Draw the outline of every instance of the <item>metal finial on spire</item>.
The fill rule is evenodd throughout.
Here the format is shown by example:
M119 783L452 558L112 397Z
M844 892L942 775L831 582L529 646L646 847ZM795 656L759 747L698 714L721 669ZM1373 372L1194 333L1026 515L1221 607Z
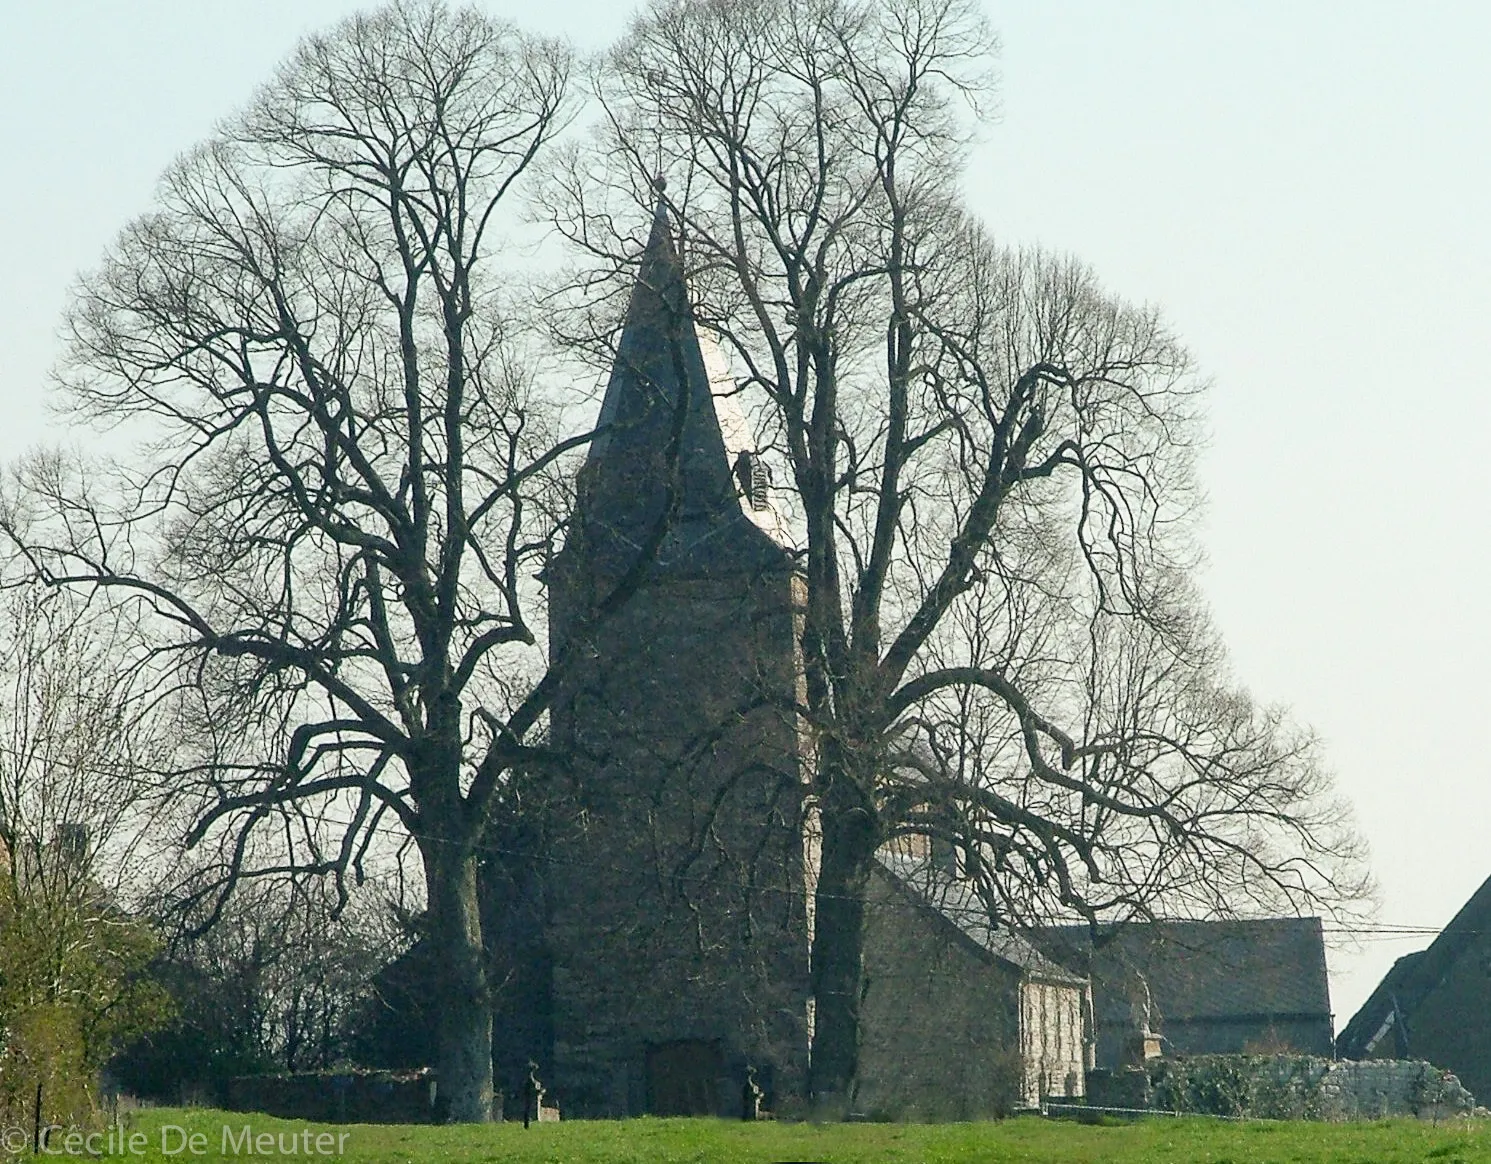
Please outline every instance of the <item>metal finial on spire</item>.
M667 186L667 180L665 176L660 173L653 178L652 183L653 189L660 195L665 193Z

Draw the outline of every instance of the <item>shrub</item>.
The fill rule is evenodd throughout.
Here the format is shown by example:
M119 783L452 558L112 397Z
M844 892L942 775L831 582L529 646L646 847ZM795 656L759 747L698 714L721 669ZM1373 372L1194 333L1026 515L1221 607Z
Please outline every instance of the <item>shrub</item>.
M1327 1060L1303 1055L1217 1055L1162 1060L1153 1077L1153 1107L1173 1112L1272 1119L1318 1119L1322 1117L1320 1086L1331 1065Z
M156 943L148 927L115 911L88 889L86 879L43 878L21 861L0 878L0 1097L5 1122L15 1127L32 1123L40 1087L43 1122L86 1124L96 1112L100 1071L119 1044L164 1021L170 1011L164 991L147 974Z

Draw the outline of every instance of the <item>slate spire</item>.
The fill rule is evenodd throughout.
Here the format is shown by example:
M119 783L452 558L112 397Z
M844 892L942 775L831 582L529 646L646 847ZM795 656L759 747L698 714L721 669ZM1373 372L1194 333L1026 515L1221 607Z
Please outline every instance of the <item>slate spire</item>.
M719 543L729 527L739 526L747 544L735 548L759 559L768 540L743 519L694 322L685 277L659 179L659 196L647 244L642 255L597 426L581 475L576 520L588 554L601 566L622 567L629 564L667 513L668 534L656 563L660 568L705 567L729 550Z

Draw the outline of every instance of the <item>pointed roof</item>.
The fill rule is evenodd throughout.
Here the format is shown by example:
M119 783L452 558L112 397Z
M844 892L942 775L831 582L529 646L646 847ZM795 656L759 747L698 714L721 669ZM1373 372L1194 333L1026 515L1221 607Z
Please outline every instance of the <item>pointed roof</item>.
M1363 1058L1373 1055L1382 1039L1392 1030L1396 1045L1403 1055L1414 1055L1413 1017L1420 1004L1446 981L1460 959L1469 953L1486 950L1491 929L1491 878L1486 880L1425 950L1400 957L1361 1008L1343 1028L1337 1040L1339 1056L1343 1058ZM1393 1030L1400 1019L1404 1029Z
M694 322L682 263L673 240L666 201L660 196L632 292L593 442L581 471L575 530L593 564L609 571L628 567L662 521L669 527L654 564L662 570L707 572L728 568L781 568L783 550L743 516Z

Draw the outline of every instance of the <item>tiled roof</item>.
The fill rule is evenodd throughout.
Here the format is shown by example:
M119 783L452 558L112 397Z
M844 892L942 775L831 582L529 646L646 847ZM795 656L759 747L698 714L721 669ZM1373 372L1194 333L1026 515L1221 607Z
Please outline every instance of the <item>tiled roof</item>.
M968 883L945 874L927 859L882 850L877 856L879 867L905 894L950 925L984 952L1045 980L1081 984L1086 980L1049 958L1018 933L992 925L987 907Z
M1157 1024L1264 1017L1328 1018L1331 1011L1321 921L1314 917L1133 923L1115 929L1095 947L1090 930L1084 926L1051 927L1039 932L1036 939L1046 952L1076 969L1087 969L1092 975L1098 1023L1126 1023L1130 1018L1130 988L1136 970L1147 984Z

